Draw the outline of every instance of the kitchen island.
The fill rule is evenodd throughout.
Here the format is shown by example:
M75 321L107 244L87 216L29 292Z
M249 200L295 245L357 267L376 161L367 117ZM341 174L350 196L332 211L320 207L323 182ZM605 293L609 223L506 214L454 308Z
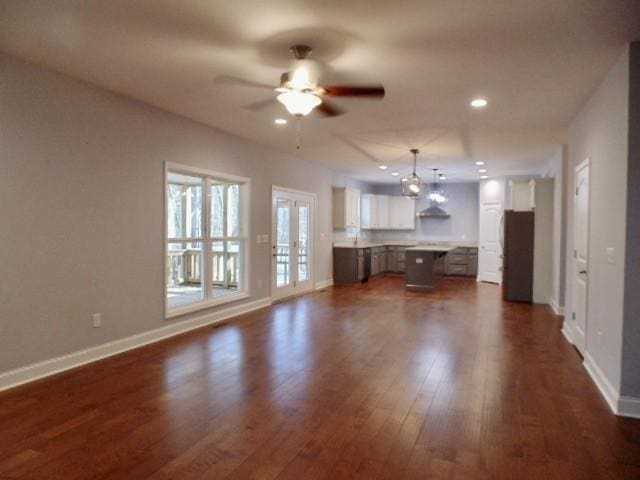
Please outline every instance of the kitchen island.
M408 240L394 240L377 242L366 241L354 242L335 242L333 250L333 279L335 284L354 284L383 275L405 275L407 262L406 255L408 248L414 251L433 252L441 252L434 261L435 273L440 276L467 277L475 277L477 272L477 244L470 242L423 242Z
M413 291L432 291L436 288L438 281L445 275L445 257L447 253L455 249L455 247L426 245L422 246L409 247L405 250L406 274L406 289Z

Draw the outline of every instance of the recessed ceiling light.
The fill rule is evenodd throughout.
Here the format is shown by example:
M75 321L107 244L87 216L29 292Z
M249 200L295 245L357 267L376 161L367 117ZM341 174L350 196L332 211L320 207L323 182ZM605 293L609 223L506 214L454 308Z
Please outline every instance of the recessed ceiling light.
M485 162L483 161L476 161L475 164L477 166L481 166L485 164Z
M487 106L488 102L486 99L482 98L477 98L472 100L470 104L474 108L483 108Z
M487 179L488 177L488 175L481 175L480 178L483 179Z
M479 169L478 168L478 173L481 173L482 174L487 172L487 169L483 168Z
M283 125L287 124L287 120L283 118L276 118L274 121L275 124L279 125Z
M391 175L394 176L398 176L399 174L399 172L392 172Z
M447 177L445 176L447 175L441 174L440 173L439 178L442 180L446 180Z
M384 170L386 170L388 167L385 165L379 165L379 169Z

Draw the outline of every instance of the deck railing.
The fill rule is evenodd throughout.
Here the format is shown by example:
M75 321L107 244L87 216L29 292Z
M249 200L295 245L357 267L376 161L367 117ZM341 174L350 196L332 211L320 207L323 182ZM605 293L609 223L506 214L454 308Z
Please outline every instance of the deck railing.
M172 286L200 284L202 279L201 277L202 253L200 249L182 249L168 251L168 284ZM213 251L210 256L211 262L210 269L212 281L211 285L227 286L234 287L238 285L239 260L239 256L238 252L233 252ZM225 285L225 269L228 273L228 283ZM227 260L225 263L225 256Z

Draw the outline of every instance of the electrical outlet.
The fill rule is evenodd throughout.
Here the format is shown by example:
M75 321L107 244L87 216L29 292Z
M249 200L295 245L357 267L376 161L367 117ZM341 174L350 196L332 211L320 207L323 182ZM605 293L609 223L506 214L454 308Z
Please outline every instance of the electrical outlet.
M92 324L94 328L100 328L102 324L101 315L101 313L93 313L91 319L92 317Z

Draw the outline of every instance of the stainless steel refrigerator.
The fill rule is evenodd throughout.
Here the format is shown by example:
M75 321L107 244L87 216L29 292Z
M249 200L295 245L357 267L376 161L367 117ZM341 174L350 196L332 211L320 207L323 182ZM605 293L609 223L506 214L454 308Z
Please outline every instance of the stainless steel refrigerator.
M534 243L535 234L534 211L521 211L505 210L504 215L503 252L503 299L509 301L532 302L533 294Z

